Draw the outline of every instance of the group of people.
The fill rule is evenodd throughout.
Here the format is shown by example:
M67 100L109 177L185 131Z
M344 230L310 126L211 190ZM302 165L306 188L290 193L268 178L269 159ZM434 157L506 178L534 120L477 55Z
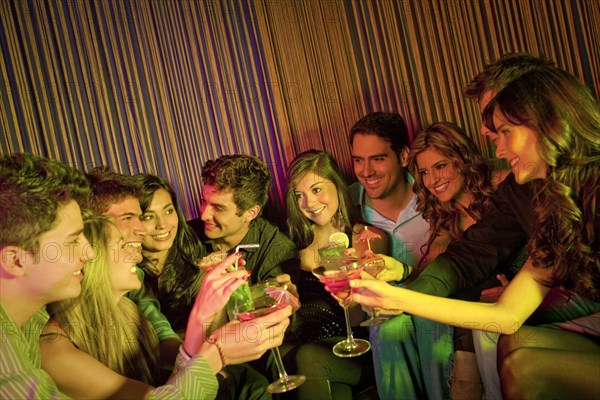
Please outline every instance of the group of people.
M148 174L125 176L103 167L84 173L52 160L22 153L0 158L0 340L0 393L2 398L178 398L263 399L272 396L264 390L276 373L266 350L280 345L287 371L307 376L306 383L281 397L305 399L349 399L376 387L379 398L482 398L571 397L593 397L599 393L600 355L600 276L598 192L600 185L600 110L597 100L580 80L543 59L524 54L510 54L490 65L472 80L465 93L478 101L482 115L482 133L495 143L497 157L505 159L510 169L494 170L458 124L437 121L416 134L412 142L404 119L395 112L371 112L350 128L349 143L357 182L347 185L334 158L325 151L311 150L301 153L288 165L286 195L287 229L285 233L262 216L272 182L266 164L252 155L227 155L204 163L200 218L187 222L173 189L164 178ZM374 309L390 318L381 325L354 329L355 335L370 339L372 352L353 358L337 358L330 349L346 332L344 312L311 271L320 265L322 251L342 233L348 236L352 257L384 259L385 268L379 275L352 281L351 320L357 324L366 317L362 308ZM240 286L269 279L284 281L302 305L293 316L289 306L252 322L229 321L225 309L231 295ZM199 267L209 260L219 260L210 272ZM372 232L372 241L361 240L365 228Z

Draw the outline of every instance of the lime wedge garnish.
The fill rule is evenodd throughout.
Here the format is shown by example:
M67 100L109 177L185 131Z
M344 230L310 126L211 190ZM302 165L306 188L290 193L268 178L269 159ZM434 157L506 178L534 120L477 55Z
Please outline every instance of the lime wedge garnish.
M345 249L349 247L349 239L347 235L345 233L341 232L336 232L331 235L330 234L329 242L337 243L337 244L341 246L343 245L344 250Z

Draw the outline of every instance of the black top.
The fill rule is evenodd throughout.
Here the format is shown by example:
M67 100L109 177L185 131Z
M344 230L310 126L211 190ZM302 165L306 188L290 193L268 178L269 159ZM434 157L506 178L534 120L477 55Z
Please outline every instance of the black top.
M533 231L533 209L532 200L536 186L542 184L542 180L534 180L521 185L517 184L511 172L499 186L492 198L492 206L477 223L465 231L460 239L451 243L445 252L439 256L426 267L416 280L406 287L419 292L440 296L448 296L462 289L476 286L492 275L498 265L510 264L510 259L526 245ZM596 236L600 229L596 223Z
M162 313L167 317L173 329L177 332L185 332L187 326L188 318L200 289L201 284L205 274L197 265L189 265L185 260L180 259L176 260L170 260L170 265L165 265L163 272L168 268L172 268L174 273L191 274L195 276L190 287L183 287L181 280L177 278L173 283L173 287L166 287L164 283L160 281L160 276L155 275L150 268L144 268L145 272L145 282L159 301Z
M461 238L449 244L447 250L433 261L429 263L416 280L407 286L407 288L424 293L440 296L447 296L459 290L476 286L489 277L493 275L497 266L506 263L510 256L525 246L532 231L532 203L534 181L521 185L517 184L513 174L509 174L505 180L501 183L492 198L492 204L490 208L475 225L466 230Z
M312 273L302 270L299 273L299 278L297 282L297 289L300 297L301 307L297 312L293 335L293 340L303 343L314 341L337 336L346 336L345 320L343 309L330 293L326 291L323 284ZM368 332L366 328L358 327L352 327L354 337L368 338Z

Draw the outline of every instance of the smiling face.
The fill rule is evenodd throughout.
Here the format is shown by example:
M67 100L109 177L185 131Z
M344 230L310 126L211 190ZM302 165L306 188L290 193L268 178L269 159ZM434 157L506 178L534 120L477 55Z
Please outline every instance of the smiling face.
M312 172L307 172L299 182L294 191L298 206L304 216L319 226L323 226L331 224L339 206L339 200L337 190L334 183Z
M429 147L416 156L416 161L421 179L428 191L438 198L440 202L446 202L454 200L462 204L465 199L465 194L464 177L455 167L453 161L432 147Z
M546 178L548 168L547 163L543 160L538 151L538 141L536 132L532 129L524 125L512 125L504 118L500 112L496 111L494 114L494 123L497 133L491 132L488 134L496 146L496 156L507 160L515 177L517 183L522 184L531 180L541 178Z
M53 228L40 236L39 241L39 251L35 253L29 252L24 258L25 265L28 282L27 292L44 304L76 297L81 293L81 282L84 276L82 272L84 261L94 258L95 254L90 244L83 234L83 222L79 206L74 200L70 202L58 208L56 221Z
M352 156L354 171L358 180L364 187L366 192L370 199L385 199L394 195L401 187L404 181L403 163L400 158L392 149L390 143L373 134L356 134L353 139L352 146Z
M110 275L111 285L117 299L124 295L131 290L136 290L141 288L141 282L138 277L137 272L137 252L135 248L124 246L125 240L117 228L111 224L107 224L109 249L108 254L108 261L110 264Z
M249 230L250 223L257 215L257 211L254 207L244 211L241 215L237 215L238 209L234 201L233 192L229 190L219 190L216 186L210 185L204 185L202 193L203 200L201 208L201 218L204 223L204 232L207 237L214 240L218 244L223 246L222 250L228 250L236 245L242 240Z
M151 202L142 216L141 220L147 232L143 240L143 248L144 252L158 253L167 252L172 246L177 234L179 219L170 195L165 189L159 189L154 192Z
M105 215L113 217L116 225L124 239L123 247L128 247L137 252L137 259L139 263L142 259L142 242L146 233L146 229L140 220L142 213L139 201L136 197L128 197L117 203L111 204Z

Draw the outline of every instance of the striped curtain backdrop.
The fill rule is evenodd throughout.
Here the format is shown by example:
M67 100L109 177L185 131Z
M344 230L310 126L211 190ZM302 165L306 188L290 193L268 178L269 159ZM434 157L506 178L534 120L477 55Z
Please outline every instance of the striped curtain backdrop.
M266 161L274 177L270 215L283 216L286 167L296 154L310 148L326 149L334 155L349 180L353 180L347 133L352 124L367 112L393 109L406 117L412 135L425 125L442 120L453 121L466 128L488 158L493 156L489 143L478 136L479 114L476 105L461 94L466 83L486 64L509 52L528 52L555 60L557 65L581 77L599 95L600 79L600 2L596 0L375 0L365 1L319 0L153 0L133 1L99 0L1 0L0 5L0 152L29 152L52 158L83 169L105 164L123 173L151 172L170 180L189 219L199 215L200 169L207 160L231 153L255 154Z

